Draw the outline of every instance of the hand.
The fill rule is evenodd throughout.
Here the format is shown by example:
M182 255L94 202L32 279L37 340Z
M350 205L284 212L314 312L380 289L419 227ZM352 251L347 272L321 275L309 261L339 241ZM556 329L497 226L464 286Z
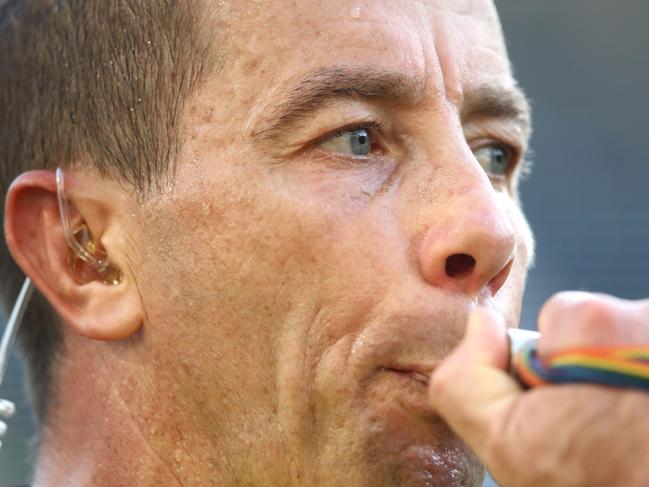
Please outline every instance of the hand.
M439 413L482 460L502 487L543 486L633 487L649 485L649 393L632 390L621 390L589 385L546 386L525 392L507 373L509 349L502 317L485 309L478 309L471 315L465 339L433 374L429 391L430 401ZM629 302L606 296L581 293L562 293L546 304L538 321L542 337L538 347L540 357L578 346L649 345L649 301Z
M9 401L0 399L0 418L10 418L15 412L15 407L13 403ZM7 428L6 424L0 420L0 439L3 437L6 432ZM2 442L0 441L0 447L2 446Z

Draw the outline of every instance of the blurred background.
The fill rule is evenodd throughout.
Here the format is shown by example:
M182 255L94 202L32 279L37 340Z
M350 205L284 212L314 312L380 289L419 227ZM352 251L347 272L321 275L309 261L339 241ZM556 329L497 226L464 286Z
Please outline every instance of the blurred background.
M649 139L649 36L649 3L645 0L556 0L544 1L494 0L499 10L511 58L519 81L533 103L535 128L532 144L535 165L531 178L521 186L524 208L537 237L537 262L529 277L522 322L524 327L535 328L537 314L544 301L557 291L571 289L608 293L631 299L649 297L649 158L646 150ZM496 486L489 479L484 486Z
M645 0L575 0L522 2L518 0L496 0L517 77L533 102L535 125L533 143L535 167L531 178L523 184L523 203L538 240L537 265L530 275L522 321L525 327L534 328L538 309L548 297L560 290L577 289L609 293L631 299L649 296L649 163L646 144L649 140L649 34L649 3ZM9 431L0 450L0 486L18 484L29 480L31 452L29 446L33 425L23 385L23 370L15 358L9 368L7 379L0 389L0 397L15 400L19 413L9 423ZM495 483L488 479L484 486L494 487Z

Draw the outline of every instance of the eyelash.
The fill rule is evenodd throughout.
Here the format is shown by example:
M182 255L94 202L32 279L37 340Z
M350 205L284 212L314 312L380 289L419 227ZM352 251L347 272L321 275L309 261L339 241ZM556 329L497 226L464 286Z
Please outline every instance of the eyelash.
M311 144L310 145L310 149L317 149L318 146L323 143L352 131L362 129L367 129L372 132L373 142L376 142L375 137L377 135L376 139L380 139L380 135L385 131L385 125L382 121L375 120L370 121L350 124L341 128L338 128L320 137Z
M307 151L311 151L315 150L323 143L352 131L362 129L367 129L372 132L373 144L379 143L380 148L381 135L385 133L385 123L378 120L367 120L369 121L352 123L342 127L331 131L318 138L307 147ZM513 162L512 167L506 176L508 182L511 183L514 174L518 171L522 179L531 173L532 163L528 155L524 154L517 146L501 140L495 139L490 139L471 150L476 150L487 145L496 145L505 148L511 155ZM355 156L354 159L360 159L370 157L368 156ZM466 142L471 145L470 141Z

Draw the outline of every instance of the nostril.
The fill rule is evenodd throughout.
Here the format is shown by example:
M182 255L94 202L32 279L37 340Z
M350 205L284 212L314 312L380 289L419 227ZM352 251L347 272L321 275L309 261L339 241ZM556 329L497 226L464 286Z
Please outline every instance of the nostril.
M472 273L476 265L475 259L471 256L467 254L454 254L447 258L446 263L446 272L449 277L454 278L462 278L467 276Z

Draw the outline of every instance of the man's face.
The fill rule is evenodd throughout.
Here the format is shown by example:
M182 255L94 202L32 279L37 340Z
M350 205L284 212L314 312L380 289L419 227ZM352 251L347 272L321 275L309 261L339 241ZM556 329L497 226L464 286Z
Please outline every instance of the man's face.
M185 119L181 163L172 185L135 210L132 223L134 265L146 311L145 344L157 366L151 372L179 404L173 421L202 453L201 460L246 485L479 485L483 472L477 461L426 404L427 377L463 335L467 315L478 303L500 310L511 325L517 322L532 238L514 196L527 136L525 107L517 95L495 10L490 1L422 0L384 1L299 1L208 3L220 20L215 40L225 57L221 71L190 100Z

